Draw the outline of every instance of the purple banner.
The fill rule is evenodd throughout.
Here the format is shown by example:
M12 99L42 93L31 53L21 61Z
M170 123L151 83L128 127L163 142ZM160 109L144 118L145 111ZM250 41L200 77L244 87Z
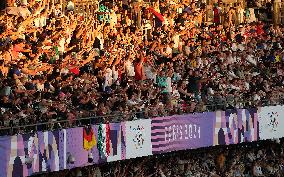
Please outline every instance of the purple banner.
M59 151L58 153L59 145L59 131L51 131L47 132L39 132L35 134L27 134L19 135L8 137L0 137L1 144L0 148L1 158L0 166L1 170L1 174L5 176L19 177L24 176L29 176L36 173L54 171L59 171ZM31 163L27 164L26 161L28 159L32 159Z
M214 124L215 130L214 141L214 145L223 145L236 144L244 142L248 142L257 141L259 140L259 124L257 112L257 109L234 109L230 110L222 111L217 111L216 114L216 120Z
M88 153L83 147L83 128L81 127L77 128L73 128L69 129L66 130L66 156L67 154L65 163L67 163L67 170L68 169L76 167L80 167L88 165ZM68 156L69 156L71 155L75 158L75 162L72 164L67 162Z
M96 144L92 148L87 151L84 147L83 127L80 127L60 130L56 131L38 132L37 133L0 137L0 171L2 176L20 177L29 176L39 173L56 171L78 167L120 160L153 154L163 153L180 150L191 149L216 145L234 144L259 140L259 125L257 109L236 109L232 110L174 116L153 118L153 119L96 125L92 125ZM73 157L74 163L68 163L68 157ZM87 159L91 153L93 160ZM25 163L28 159L31 163Z
M106 124L103 124L104 130L102 135L104 139L109 138L107 142L109 146L106 145L106 141L99 143L105 147L109 147L109 153L99 152L98 143L100 141L98 133L99 125L93 125L92 127L96 143L94 147L88 151L83 148L83 127L72 128L55 131L38 132L33 134L27 134L11 136L6 136L0 137L0 171L3 176L19 177L30 176L39 173L56 171L95 164L96 164L125 159L125 133L121 123L109 123L109 131L106 131ZM73 156L74 162L70 164L67 159ZM28 157L33 161L27 165L26 161ZM89 161L89 155L92 154L93 160Z
M153 154L162 153L173 151L188 149L195 149L195 148L211 146L213 145L213 131L215 117L215 113L198 113L200 114L181 115L177 116L163 117L152 118L152 145Z
M0 169L1 175L4 175L9 173L7 172L9 168L13 168L12 164L10 167L10 163L9 163L11 151L14 150L11 147L11 137L9 136L2 136L4 137L0 137Z

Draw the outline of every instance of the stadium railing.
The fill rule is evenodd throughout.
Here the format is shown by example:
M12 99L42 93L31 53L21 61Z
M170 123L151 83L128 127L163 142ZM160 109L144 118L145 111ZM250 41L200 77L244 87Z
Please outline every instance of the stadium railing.
M221 110L236 109L255 108L264 106L268 106L283 105L284 99L280 98L278 99L274 99L255 101L240 101L233 104L224 100L221 102L216 103L211 102L210 104L201 104L197 103L194 108L194 111L192 111L192 107L189 105L179 107L176 111L170 110L163 110L162 113L158 111L155 111L155 114L151 114L151 110L138 111L134 111L129 113L119 113L100 116L97 116L94 112L90 112L90 116L86 117L78 118L72 122L69 120L54 120L47 122L32 124L20 125L16 125L12 123L8 126L4 126L0 127L0 136L7 135L13 135L18 134L31 133L39 131L44 131L61 129L78 127L87 125L103 123L110 122L114 123L115 122L127 121L141 119L145 119L155 117L160 117L185 114L205 112L211 112Z

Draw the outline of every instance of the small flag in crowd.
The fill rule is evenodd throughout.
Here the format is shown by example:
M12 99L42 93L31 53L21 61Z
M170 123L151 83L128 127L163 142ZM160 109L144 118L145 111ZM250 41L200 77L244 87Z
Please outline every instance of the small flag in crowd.
M83 130L83 145L84 149L88 151L89 150L93 148L96 145L96 141L94 133L92 128L90 127L85 127Z
M103 156L108 157L110 153L110 125L108 124L100 124L98 130L98 144L97 144L100 155L101 156Z

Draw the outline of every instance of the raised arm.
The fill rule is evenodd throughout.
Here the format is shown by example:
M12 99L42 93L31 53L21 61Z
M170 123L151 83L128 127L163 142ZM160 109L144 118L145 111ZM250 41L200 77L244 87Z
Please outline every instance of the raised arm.
M87 59L82 62L84 63L80 64L83 66L93 60L95 55L96 51L92 50L94 51L91 51Z

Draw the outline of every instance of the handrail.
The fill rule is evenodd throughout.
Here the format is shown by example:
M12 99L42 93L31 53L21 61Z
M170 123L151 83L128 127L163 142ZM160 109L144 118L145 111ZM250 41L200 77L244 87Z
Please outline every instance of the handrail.
M65 128L79 127L94 124L103 123L105 122L100 120L101 119L113 117L132 117L132 120L141 119L146 119L150 117L164 116L179 115L191 113L200 113L197 111L193 112L187 111L191 106L186 106L188 107L183 107L178 111L172 114L171 113L172 110L164 110L165 114L161 115L145 116L148 112L151 112L151 110L148 111L132 112L126 114L122 113L116 114L111 114L99 116L93 116L78 118L73 121L77 124L69 124L71 120L58 120L50 122L38 123L34 124L17 126L5 127L0 127L0 135L11 135L23 133L31 133L39 131L62 129ZM279 102L273 104L269 103L272 100L262 100L262 103L266 101L266 104L260 104L256 105L256 104L252 105L246 103L251 103L251 101L246 101L238 102L236 103L244 105L241 107L234 107L234 109L255 108L261 106L267 106L282 105L284 100L281 98L279 99L274 99ZM228 108L228 102L225 101L221 104L210 104L202 105L206 107L205 111L200 112L208 112L220 110L229 110L233 107ZM214 109L208 109L212 107ZM138 114L141 117L137 117ZM117 121L111 121L114 123ZM41 127L45 126L45 128Z

